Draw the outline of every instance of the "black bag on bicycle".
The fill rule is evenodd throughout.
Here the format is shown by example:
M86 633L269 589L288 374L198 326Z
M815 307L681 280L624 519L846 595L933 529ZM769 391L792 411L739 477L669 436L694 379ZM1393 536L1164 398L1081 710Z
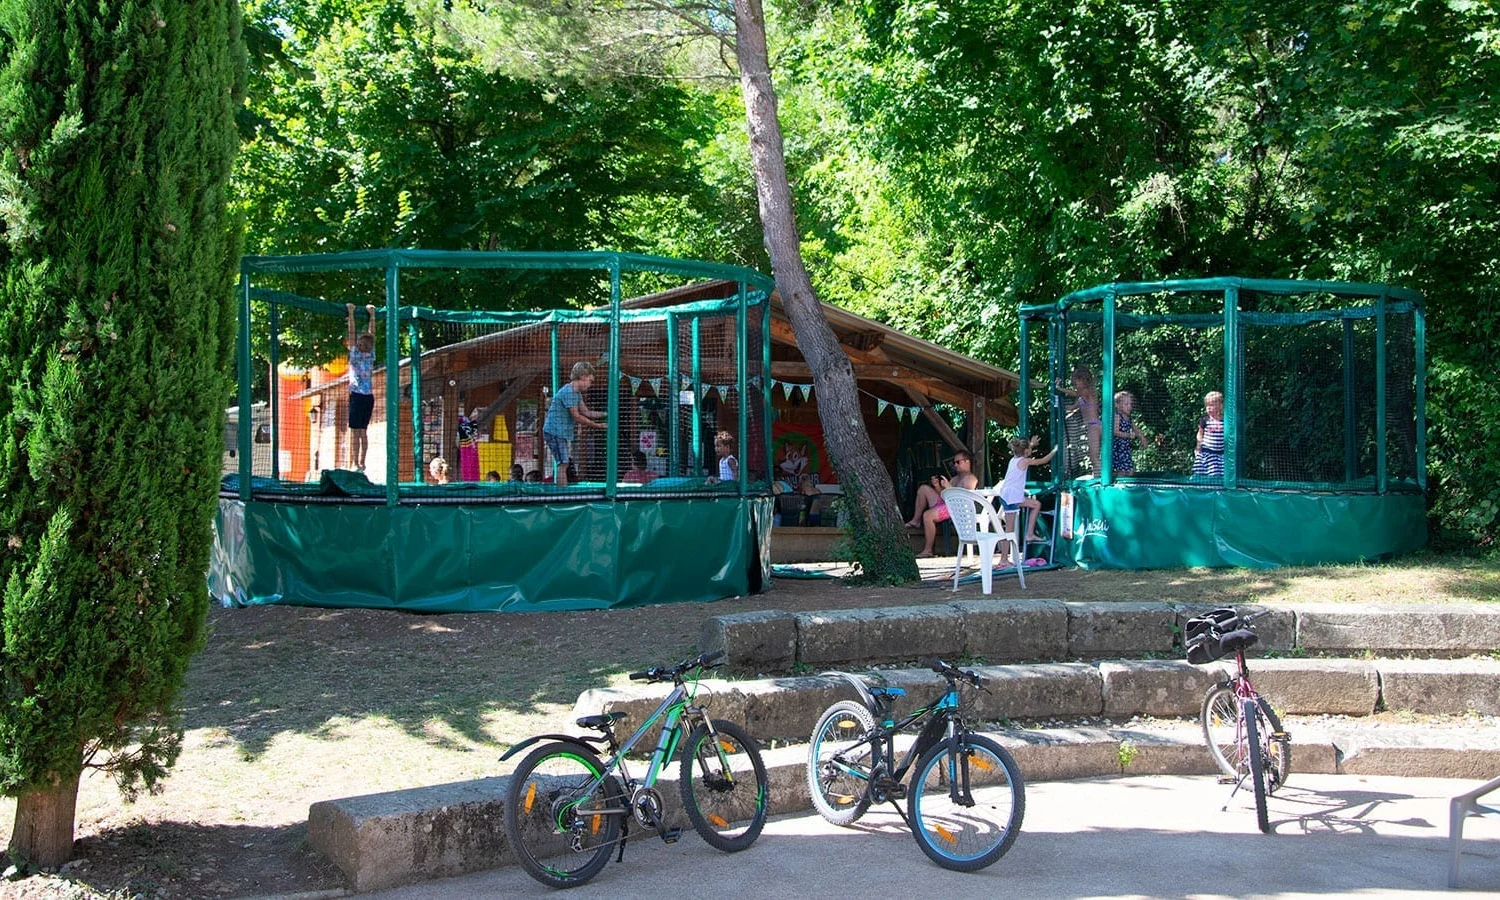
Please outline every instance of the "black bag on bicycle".
M1217 661L1225 655L1226 651L1221 645L1221 637L1226 631L1231 630L1240 618L1236 610L1229 608L1219 608L1187 620L1184 635L1184 643L1187 659L1193 665L1203 665Z

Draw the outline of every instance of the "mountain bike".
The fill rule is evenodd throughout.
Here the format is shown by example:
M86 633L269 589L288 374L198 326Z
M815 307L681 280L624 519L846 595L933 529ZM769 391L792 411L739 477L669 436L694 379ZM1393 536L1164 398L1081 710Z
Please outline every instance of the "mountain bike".
M948 681L945 692L898 722L891 713L896 698L906 695L902 688L868 685L861 677L841 672L824 673L847 680L859 694L861 701L839 700L822 713L812 734L806 775L814 805L825 820L840 826L854 823L875 803L890 802L900 813L924 853L940 867L969 873L989 866L1007 852L1019 833L1024 813L1024 784L1019 768L1008 751L989 738L972 732L961 713L960 683L985 691L983 676L934 659L926 664ZM914 742L897 765L895 736L923 721ZM897 801L907 799L906 811Z
M1233 653L1237 670L1224 681L1210 687L1204 697L1200 717L1205 741L1221 774L1220 783L1235 783L1234 796L1249 778L1254 794L1258 825L1263 834L1271 831L1265 799L1284 785L1290 772L1291 740L1268 701L1258 693L1250 678L1244 652L1260 640L1251 623L1270 610L1243 616L1231 608L1220 608L1188 620L1183 641L1190 664L1208 664Z
M586 882L602 870L615 846L622 861L631 819L673 844L682 830L666 826L663 798L654 785L680 745L681 751L679 790L688 820L709 845L726 852L746 850L761 834L768 812L768 776L756 742L736 723L708 718L705 703L697 701L700 674L724 655L714 651L670 667L656 667L629 675L632 680L673 683L673 690L634 733L622 742L615 737L614 724L626 714L614 712L578 718L579 727L600 732L596 735L543 734L528 739L506 751L503 761L538 743L519 763L507 786L503 819L509 847L528 875L551 887L571 887ZM631 777L626 755L658 720L664 724L641 781ZM607 758L602 760L597 745L607 747Z

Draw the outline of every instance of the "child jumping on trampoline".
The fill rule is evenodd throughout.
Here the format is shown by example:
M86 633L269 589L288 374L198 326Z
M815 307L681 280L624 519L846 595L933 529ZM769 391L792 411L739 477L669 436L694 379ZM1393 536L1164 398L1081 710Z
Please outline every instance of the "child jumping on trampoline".
M1045 457L1034 457L1040 437L1034 436L1029 439L1019 437L1008 441L1012 455L999 490L999 495L1003 505L1003 511L1007 519L1013 514L1023 514L1027 510L1031 511L1024 543L1029 544L1037 541L1037 512L1041 509L1040 501L1025 492L1026 474L1030 466L1044 465L1050 462L1059 450L1055 445Z
M357 334L355 320L355 304L346 302L347 325L346 347L348 351L350 385L348 423L350 434L350 464L355 471L364 471L368 446L367 429L371 419L374 405L373 386L375 311L374 305L366 305L368 324L365 332Z
M556 485L566 486L569 480L568 465L571 460L570 446L575 437L577 425L601 429L608 427L603 421L606 413L590 411L583 397L593 383L596 367L587 361L579 361L572 366L570 382L559 389L552 399L543 430L543 439L557 466Z

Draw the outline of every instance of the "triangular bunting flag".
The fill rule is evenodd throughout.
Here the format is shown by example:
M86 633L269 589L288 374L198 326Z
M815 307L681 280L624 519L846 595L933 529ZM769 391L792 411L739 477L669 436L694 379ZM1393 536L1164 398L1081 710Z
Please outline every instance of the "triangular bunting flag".
M785 399L789 400L791 397L795 386L786 382L780 382L780 386L782 390Z
M813 387L813 384L800 384L796 386L801 393L804 401L810 399Z
M655 394L659 396L661 393L662 378L652 378L646 380L651 386Z
M913 406L909 408L910 422L915 425L921 413L921 406Z
M891 404L888 402L877 398L877 417L881 416ZM899 413L898 418L899 420Z
M758 374L754 376L751 376L748 380L749 384L754 387L759 387L761 383L761 378Z

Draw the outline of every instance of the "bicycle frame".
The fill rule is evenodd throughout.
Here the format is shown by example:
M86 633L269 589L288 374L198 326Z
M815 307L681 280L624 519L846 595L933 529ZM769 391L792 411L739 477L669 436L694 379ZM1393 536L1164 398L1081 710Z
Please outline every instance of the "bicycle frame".
M876 730L847 749L854 749L868 744L873 751L866 791L885 789L878 779L884 777L894 784L902 781L913 763L919 759L934 745L965 730L959 710L958 688L951 682L943 694L927 705L917 709L897 723L889 715L894 699L888 695L874 696L862 683L842 673L830 673L839 675L856 684L867 706L877 719ZM896 757L895 736L923 719L929 720L896 768L890 768ZM831 761L850 775L864 781L865 774L843 764L836 755ZM967 784L961 788L954 779L950 781L956 797L967 791Z

